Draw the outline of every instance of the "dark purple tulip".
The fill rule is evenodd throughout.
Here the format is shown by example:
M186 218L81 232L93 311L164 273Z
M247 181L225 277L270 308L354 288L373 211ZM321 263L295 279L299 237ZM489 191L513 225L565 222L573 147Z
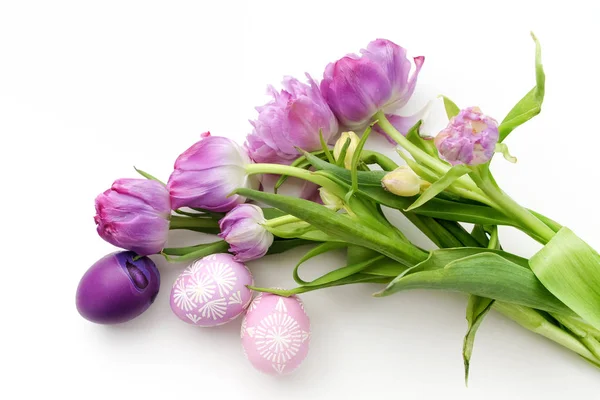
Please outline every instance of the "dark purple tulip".
M108 255L99 260L86 271L77 288L76 305L80 314L89 321L101 324L114 324L128 321L142 314L154 301L159 291L160 281L160 274L153 261L146 257L134 260L137 255L133 252L117 252Z

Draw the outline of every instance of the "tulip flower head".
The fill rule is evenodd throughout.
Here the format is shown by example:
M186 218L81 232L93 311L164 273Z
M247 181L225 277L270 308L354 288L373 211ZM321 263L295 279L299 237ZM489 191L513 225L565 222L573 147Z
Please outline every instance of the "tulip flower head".
M238 195L229 196L235 189L240 187L257 189L260 183L255 176L248 176L244 167L252 162L245 150L235 142L225 137L211 136L207 133L204 137L179 156L175 163L175 168L168 181L167 187L170 193L173 210L184 207L200 208L217 212L227 212L237 205L245 202L245 198Z
M169 193L163 184L153 180L141 179L119 179L113 183L112 187L98 196L95 201L96 214L94 218L98 233L104 240L116 246L133 251L142 256L158 253L163 249L167 239L171 209Z
M361 56L353 54L344 57L326 67L320 89L324 97L338 119L341 125L352 130L360 130L370 123L372 117L379 110L392 114L396 112L406 104L414 92L418 74L424 61L424 57L418 57L414 58L415 70L410 74L411 64L406 55L405 49L388 40L378 39L369 43L366 49L361 49Z
M410 197L418 195L424 187L430 186L428 182L424 181L408 166L401 166L396 169L386 174L381 181L384 188L390 192L399 196L406 197Z
M470 107L460 111L459 114L452 118L447 127L438 134L435 139L435 144L438 150L440 157L454 165L460 164L475 165L483 164L489 161L493 156L499 137L498 124L496 120L482 113L478 107Z
M338 133L338 123L332 111L323 97L315 81L307 74L309 83L305 84L294 78L286 77L283 82L283 90L277 92L273 87L269 87L269 93L274 97L271 101L263 106L255 108L259 113L257 120L251 122L254 128L252 133L247 136L246 147L252 159L257 162L264 163L271 163L288 164L299 156L296 147L308 151L314 151L321 148L319 132L321 132L326 143Z
M228 213L224 218L219 221L221 232L219 236L227 242L230 246L229 250L235 255L233 260L243 262L260 258L266 254L274 239L274 235L262 226L266 221L261 208L257 206L249 204L240 204Z
M350 143L346 150L346 154L344 160L344 165L346 169L351 169L352 161L353 156L359 143L360 139L354 132L351 131L347 132L343 132L340 137L335 144L333 151L333 153L335 160L338 160L341 155L342 150L347 140L350 139Z

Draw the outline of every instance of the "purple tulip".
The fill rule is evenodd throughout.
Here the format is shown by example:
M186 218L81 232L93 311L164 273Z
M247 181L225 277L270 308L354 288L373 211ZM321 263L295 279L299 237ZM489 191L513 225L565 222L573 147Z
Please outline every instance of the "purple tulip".
M203 134L203 138L192 146L178 157L175 163L175 169L169 179L167 187L171 197L171 206L175 209L183 207L201 208L212 211L221 212L229 211L237 205L245 202L245 197L235 195L228 197L235 189L241 187L257 189L260 183L255 176L247 176L245 166L252 162L245 150L232 140L224 137L212 136L208 132Z
M452 118L447 127L438 134L435 139L435 144L438 150L440 157L453 165L459 164L476 165L482 164L488 162L492 157L494 153L496 144L499 138L498 125L496 120L482 113L478 107L470 107L460 111L459 114Z
M230 252L235 254L234 261L248 261L260 258L266 254L274 239L273 234L266 230L263 225L266 221L261 208L257 206L249 204L242 204L237 206L227 214L224 218L219 221L221 232L219 236L227 242L230 246Z
M90 321L101 324L114 324L128 321L138 316L150 307L159 292L160 276L155 264L147 256L135 260L136 254L132 252L116 252L108 255L99 260L86 271L78 286L76 297L76 307L81 316Z
M116 246L133 251L143 256L157 253L162 250L166 242L169 229L169 222L171 211L169 194L164 185L154 180L140 179L119 179L113 183L112 187L97 197L95 201L96 213L94 218L98 233L104 240Z
M327 102L342 125L349 130L359 131L366 127L375 113L382 109L386 114L394 114L406 104L414 92L418 74L424 61L424 56L414 58L415 70L410 76L411 64L406 55L406 50L390 41L383 39L378 39L369 43L366 49L361 50L361 56L351 54L342 58L326 67L320 89ZM402 126L401 121L396 121Z
M321 131L326 142L330 141L338 132L338 123L332 111L327 104L314 80L307 74L309 84L304 84L294 78L286 77L283 82L284 89L278 93L273 87L269 87L269 93L273 96L273 100L263 106L256 108L259 113L257 120L251 122L254 128L252 133L247 136L246 146L252 159L257 162L288 164L299 156L296 147L309 151L314 151L321 148L319 133Z

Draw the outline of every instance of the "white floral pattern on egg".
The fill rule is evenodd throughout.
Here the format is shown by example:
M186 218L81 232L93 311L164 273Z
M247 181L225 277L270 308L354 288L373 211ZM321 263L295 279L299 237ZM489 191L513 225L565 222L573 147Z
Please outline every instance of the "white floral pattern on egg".
M244 264L234 261L232 255L224 253L211 255L195 262L184 270L175 282L171 291L170 302L172 311L182 320L190 324L206 327L218 326L228 322L242 314L251 301L252 293L245 285L253 285L252 275Z
M305 358L308 352L310 337L310 321L304 310L301 300L297 296L283 297L268 293L259 293L250 305L242 323L242 329L241 333L243 349L247 357L254 367L260 371L268 374L275 375L290 373L298 367Z

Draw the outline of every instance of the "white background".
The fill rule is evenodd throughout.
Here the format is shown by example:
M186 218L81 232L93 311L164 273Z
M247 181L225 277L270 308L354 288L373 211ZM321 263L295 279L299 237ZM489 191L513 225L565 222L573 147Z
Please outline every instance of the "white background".
M306 70L319 79L326 64L382 36L427 57L411 107L414 111L441 92L463 106L475 105L499 119L532 87L534 47L528 33L532 29L541 40L547 77L546 99L542 115L513 133L507 142L520 163L512 165L499 159L493 164L499 183L520 202L569 226L595 248L600 248L597 184L599 64L598 51L600 4L594 1L472 1L302 1L246 2L221 1L26 1L0 0L0 116L3 259L0 278L0 336L0 398L120 398L193 399L274 398L289 399L369 398L381 395L404 399L526 399L594 396L600 389L600 372L573 354L493 313L485 320L476 338L469 389L464 387L461 348L465 328L465 298L459 294L413 291L378 300L369 296L377 286L344 287L303 295L313 326L311 352L301 368L291 376L276 379L255 372L241 353L238 321L217 329L196 329L172 316L168 303L170 286L184 265L169 265L157 259L164 283L155 304L137 320L116 327L97 326L80 318L75 308L75 291L79 278L94 261L115 249L95 235L93 198L119 177L134 177L133 164L166 179L176 157L206 130L242 141L255 114L253 107L264 103L266 84L278 84L284 74L301 77ZM291 269L305 248L249 264L259 285L292 287ZM501 240L510 251L529 256L539 248L531 240L511 230L503 230ZM342 255L332 255L310 265L315 276L324 266L340 266ZM408 230L418 243L428 244L413 231Z

